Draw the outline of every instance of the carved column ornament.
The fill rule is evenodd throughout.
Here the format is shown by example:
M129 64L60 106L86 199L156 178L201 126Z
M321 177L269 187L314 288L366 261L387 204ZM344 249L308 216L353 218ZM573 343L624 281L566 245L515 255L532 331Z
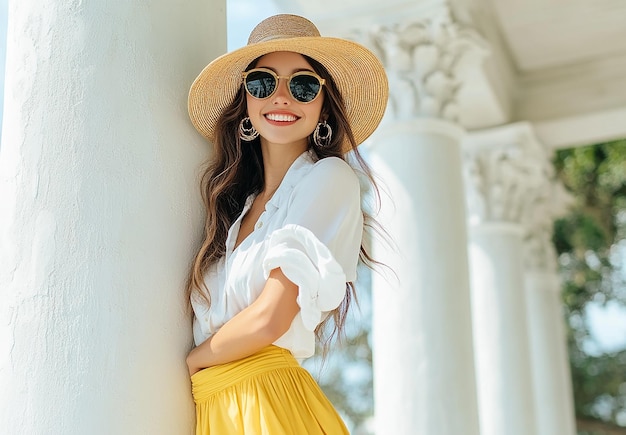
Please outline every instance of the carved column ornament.
M502 222L520 225L524 233L525 263L528 268L535 269L556 270L556 255L551 241L554 219L563 214L571 202L571 198L559 181L555 179L554 169L549 151L537 140L531 126L526 123L519 123L487 131L470 134L465 144L465 161L464 170L468 215L470 225Z
M554 221L558 218L564 216L567 210L574 200L573 196L568 192L560 181L552 179L546 188L545 194L540 197L536 203L533 218L526 223L524 235L524 260L526 269L530 270L557 273L557 253L552 241Z
M517 124L484 132L472 133L466 141L464 171L470 223L475 224L485 222L507 222L524 224L533 218L535 205L543 200L554 171L546 151L536 139L528 124Z
M372 49L382 61L388 73L390 84L390 102L388 113L396 120L412 119L416 117L430 117L441 118L457 123L459 118L457 97L468 67L475 67L488 53L487 44L475 30L457 23L449 13L445 17L380 27L365 34L361 34L356 38Z

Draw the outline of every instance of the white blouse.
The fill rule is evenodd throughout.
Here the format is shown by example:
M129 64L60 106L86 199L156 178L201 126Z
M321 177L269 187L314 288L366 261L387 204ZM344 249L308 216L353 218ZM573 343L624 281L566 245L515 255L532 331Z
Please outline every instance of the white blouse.
M191 300L195 316L193 330L196 345L203 342L240 311L251 304L261 293L271 270L280 267L285 276L299 287L297 299L300 309L287 332L273 344L288 349L299 360L313 356L315 349L314 330L343 299L346 291L346 282L355 281L357 264L363 230L363 218L361 209L359 181L353 169L341 159L332 157L315 161L313 153L306 151L294 161L256 223L253 232L233 251L242 219L251 206L255 196L248 198L241 214L230 227L226 242L226 254L206 273L205 282L210 292L211 308L197 294Z

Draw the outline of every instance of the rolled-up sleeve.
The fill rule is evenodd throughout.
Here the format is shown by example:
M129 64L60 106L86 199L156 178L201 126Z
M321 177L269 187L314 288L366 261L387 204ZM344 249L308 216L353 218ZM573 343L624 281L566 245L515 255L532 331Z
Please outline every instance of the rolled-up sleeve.
M343 160L336 158L327 158L318 162L304 178L294 187L289 201L286 219L283 226L270 234L268 250L263 261L264 276L268 277L271 270L280 267L286 277L299 287L298 302L304 327L312 332L325 317L326 313L338 307L345 295L347 282L355 280L357 266L363 231L363 218L361 206L359 181L352 168Z

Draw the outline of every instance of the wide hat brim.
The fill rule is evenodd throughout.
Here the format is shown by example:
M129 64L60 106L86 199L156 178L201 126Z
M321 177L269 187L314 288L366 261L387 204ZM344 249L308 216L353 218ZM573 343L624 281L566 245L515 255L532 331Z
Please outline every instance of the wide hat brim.
M248 45L219 57L206 66L193 83L190 89L188 103L189 114L193 124L200 133L210 141L214 141L216 122L221 113L232 101L242 84L241 74L254 59L269 53L283 51L295 52L311 57L323 65L328 70L344 100L347 116L357 145L366 140L378 126L384 114L388 99L388 80L382 64L372 52L360 44L345 39L317 36L277 39ZM347 141L343 145L346 152L352 148Z

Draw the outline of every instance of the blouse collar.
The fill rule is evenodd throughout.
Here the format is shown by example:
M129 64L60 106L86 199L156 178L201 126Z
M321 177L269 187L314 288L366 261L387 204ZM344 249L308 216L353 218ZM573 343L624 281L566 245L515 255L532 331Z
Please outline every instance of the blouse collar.
M269 210L270 207L277 209L288 199L294 187L309 171L317 159L311 150L307 150L298 157L291 165L282 180L277 190L265 206L265 210Z
M303 153L292 163L275 193L265 205L265 210L275 212L289 197L294 187L309 171L317 160L312 151L308 150ZM235 231L239 231L240 224L243 217L251 207L255 198L256 194L252 194L247 197L241 213L229 228L226 242L227 256L232 252L235 241Z

